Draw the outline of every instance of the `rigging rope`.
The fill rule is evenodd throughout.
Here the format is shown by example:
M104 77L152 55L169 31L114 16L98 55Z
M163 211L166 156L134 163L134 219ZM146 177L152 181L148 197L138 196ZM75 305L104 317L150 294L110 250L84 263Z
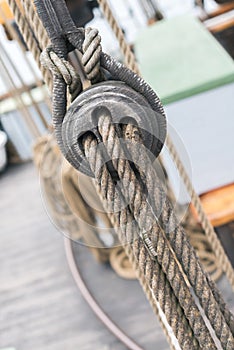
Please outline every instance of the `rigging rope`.
M230 321L229 314L225 322L224 316L209 287L208 278L204 273L194 252L185 235L179 226L174 225L174 218L170 208L170 204L165 202L165 206L162 210L162 221L171 225L177 229L163 230L170 242L178 259L187 275L194 290L224 349L231 349L233 345L233 337L228 325ZM121 179L129 179L131 186L127 186L124 194L126 201L130 206L131 212L123 211L117 214L115 220L118 220L118 225L112 220L115 227L123 229L124 224L131 222L135 218L139 225L139 228L147 230L147 224L151 225L154 219L150 215L151 209L147 204L142 187L138 182L137 178L127 161L123 162L118 159L126 159L122 151L117 134L114 130L115 127L105 120L106 125L99 124L99 131L107 148L110 159L116 159L113 164ZM156 258L163 269L187 317L202 348L206 346L210 349L216 348L212 341L208 331L205 331L206 327L202 320L191 295L190 294L176 260L172 254L162 230L159 230L158 225L154 225L152 229L148 233L156 251L154 266L156 265ZM103 171L98 167L103 154L98 154L96 139L90 138L84 146L87 158L89 159L104 203L107 199L110 192L114 198L114 207L119 201L117 187L114 186L112 177L107 168ZM131 153L134 164L144 164L148 185L148 193L153 193L152 199L159 201L153 205L157 208L161 208L160 201L162 196L160 193L160 186L157 175L153 171L150 161L146 162L148 157L143 148L139 151L139 147L135 147L135 155L133 148ZM121 243L134 241L133 235L136 230L135 226L130 229L129 224L123 238L123 232L119 232ZM149 274L152 278L151 266L145 255L141 255L135 254L139 259L139 264L143 271L149 270ZM141 239L136 239L139 245L144 246ZM157 184L152 188L151 179ZM112 149L117 149L118 153L114 154ZM135 241L131 247L135 248ZM150 223L145 221L150 219ZM131 197L134 192L134 198Z
M29 12L30 18L30 24L25 17L25 15L22 9L16 0L7 0L10 7L15 18L17 24L21 32L25 42L27 46L31 52L38 66L41 71L43 79L51 92L52 90L52 84L51 73L46 68L42 66L40 59L41 51L47 46L48 42L48 36L42 24L33 6L33 2L29 0L28 3L31 9L30 14ZM37 40L32 29L32 25L34 22L37 23L38 30L38 34L41 33L46 33L41 38L45 41L41 43L44 44L42 48L39 43L40 39L40 36L37 36ZM38 19L38 22L35 21Z
M101 8L115 35L119 43L119 45L123 54L125 64L128 67L132 70L137 74L139 75L140 71L134 54L130 46L126 42L124 34L122 30L118 24L107 1L103 0L98 0L98 2Z
M190 294L174 255L170 254L172 247L174 248L181 266L188 275L189 280L195 291L207 316L215 331L217 337L220 341L224 349L231 349L233 345L233 339L229 324L230 319L224 317L225 312L222 307L223 303L220 308L215 299L216 294L210 287L208 278L203 271L192 248L187 241L183 231L173 229L172 236L166 235L172 246L169 248L163 240L163 234L160 235L156 224L153 231L148 234L143 234L143 240L139 231L138 241L147 252L151 251L151 258L147 261L145 254L142 261L144 272L149 268L149 261L152 262L152 254L154 257L154 267L159 262L170 283L172 288L193 328L194 333L202 348L208 344L210 349L216 349L215 344L192 297ZM147 223L145 220L149 215L151 208L147 208L142 189L139 185L137 190L137 179L131 171L130 165L127 172L127 163L123 164L118 160L122 157L121 148L121 144L118 144L118 138L117 133L114 142L117 146L111 144L111 140L108 136L114 137L114 127L109 122L109 127L104 127L99 124L99 132L102 136L104 142L110 143L109 155L111 159L117 159L117 161L112 160L113 166L118 173L119 177L123 180L126 171L128 180L132 178L132 182L136 186L134 192L134 199L130 194L126 202L130 201L130 213L122 211L117 214L117 218L113 219L114 214L110 215L113 224L116 228L116 219L119 218L119 237L123 244L132 240L137 227L128 225L126 231L122 231L125 223L129 224L128 216L137 220L140 229L144 228ZM149 96L152 107L159 109L163 113L159 106L157 97L141 79L107 56L103 54L101 61L101 66L117 77L135 87L137 91L142 90L145 96ZM108 176L108 170L105 165L103 167L107 172L100 171L98 167L102 161L102 154L93 153L90 158L94 163L90 163L91 169L93 170L101 196L103 200L108 199L108 195L114 196L113 210L120 200L117 194L115 184L111 172ZM57 134L57 138L61 148L68 159L74 166L79 167L76 161L75 154L66 154L61 133L61 127L65 114L66 110L63 105L59 104L58 98L61 99L60 91L63 86L62 81L58 81L57 88L54 92L55 98L54 122ZM171 224L170 219L174 220L170 207L167 202L167 207L162 209L163 218L162 216L163 223L168 222ZM97 147L91 147L96 140L88 139L89 148L95 149ZM152 239L156 239L156 254L152 250L153 244ZM77 48L79 48L81 38L76 38ZM61 42L57 49L62 53L63 47ZM138 203L138 207L134 207L136 198L141 199ZM88 159L89 154L84 143L85 154ZM102 128L108 132L105 136L101 132ZM69 38L71 31L66 36L73 42L73 37ZM180 344L183 349L188 344ZM116 161L120 168L115 167ZM146 245L148 240L151 245ZM143 159L147 159L145 153ZM112 153L115 149L117 154ZM155 104L155 98L157 103L157 108ZM139 218L135 213L139 213ZM46 19L43 23L47 24ZM121 194L127 196L127 193Z
M234 291L234 270L230 261L226 254L220 241L203 208L199 197L195 191L188 175L181 160L179 155L173 142L168 134L166 142L166 146L174 162L185 185L189 195L191 196L191 201L195 208L199 219L203 229L215 255L217 259L219 265L223 271L226 275ZM126 40L121 28L118 24L109 5L107 0L97 0L102 8L103 12L119 43L120 48L124 56L125 52L131 51L131 59L127 59L125 62L128 67L139 75L139 69L137 65L137 61L135 56Z
M121 187L121 192L115 185L112 172L104 165L101 171L98 167L99 162L103 160L103 154L99 152L96 139L89 135L82 140L86 157L95 175L97 190L103 200L114 194L113 206L118 205L120 198L129 202L129 206L119 212L108 214L130 258L138 268L147 284L147 291L158 301L179 341L182 349L195 349L202 348L216 349L216 346L188 287L185 278L187 276L195 293L223 348L229 350L233 350L233 319L231 314L216 287L203 270L186 236L180 226L176 222L168 200L163 204L161 217L155 221L155 212L151 211L159 208L162 189L148 157L143 151L140 155L130 144L129 149L122 150L117 133L118 126L113 126L106 114L99 121L99 130L106 142L106 149L112 161L112 165L121 180L130 179L134 189L134 196L129 192L129 188ZM42 18L52 42L54 52L61 59L67 59L68 47L63 40L65 36L72 46L83 53L83 45L87 32L77 28L70 22L68 12L63 1L59 4L53 1L53 7L50 7L50 0L45 5L42 1L36 0L38 12ZM157 97L147 84L139 77L107 55L100 53L100 67L110 72L113 78L121 80L146 97L153 109L164 115L163 110ZM54 106L53 112L56 137L61 148L66 154L61 133L61 129L67 106L67 86L65 80L59 74L54 74L53 102ZM143 163L147 170L144 176L139 177L128 161L120 161L120 155L124 155L130 152L133 158L137 159L144 153ZM56 11L56 16L67 19L62 23L55 21L56 17L45 18L47 11ZM173 316L167 306L168 298L174 302L173 306L178 311ZM128 130L128 135L132 133L131 138L134 144L142 142L139 138L135 139L135 131ZM141 186L148 188L148 193L154 194L149 203ZM78 166L75 154L69 154L69 161L76 167ZM176 229L171 231L168 226L176 224ZM146 228L149 224L148 231L142 234L142 227ZM94 44L95 49L101 43ZM157 187L151 180L156 180ZM170 289L167 295L167 285ZM149 178L149 174L156 176ZM132 241L131 245L125 244ZM136 220L136 224L132 223Z
M41 63L40 56L42 51L48 46L49 42L48 34L43 26L32 1L30 0L24 0L23 4L25 7L25 14L21 11L16 0L7 0L13 12L17 23L27 45L32 53L37 64L41 71L43 78L52 93L52 82L50 73ZM178 303L167 280L160 269L159 271L159 284L165 292L166 299L164 299L162 306L162 311L168 316L170 325L176 336L181 344L188 344L188 349L195 349L199 347L192 347L193 343L197 344L195 340L191 342L190 338L192 338L193 333L184 314L183 310ZM137 263L133 257L133 256L130 250L128 255L133 266L135 266L136 271L145 293L152 307L154 312L158 317L160 323L172 350L176 349L175 348L171 340L171 336L159 313L158 306L155 302L155 299L151 292L151 290L146 282L143 274L138 267ZM128 62L136 72L138 71L136 63L130 64L133 62L133 55L131 50L128 49L125 51L128 55ZM122 37L122 34L120 34L119 41ZM26 21L24 15L28 16ZM157 289L157 293L161 290L160 289ZM34 29L33 32L30 27ZM38 42L40 42L40 47L38 43Z

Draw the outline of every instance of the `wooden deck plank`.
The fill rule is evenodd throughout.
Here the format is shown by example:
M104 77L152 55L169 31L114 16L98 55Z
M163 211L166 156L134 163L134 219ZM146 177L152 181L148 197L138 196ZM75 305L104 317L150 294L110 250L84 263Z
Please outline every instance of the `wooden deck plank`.
M124 346L115 339L96 318L83 300L74 283L66 264L62 236L51 223L44 209L40 196L39 183L36 172L32 164L10 167L5 174L0 175L0 259L1 263L0 274L0 348L13 347L17 350L75 350L100 350L125 350ZM89 280L90 287L105 309L123 329L136 339L147 350L158 348L164 350L169 348L160 327L149 306L138 283L134 281L125 281L117 277L109 267L97 264L84 247L77 246L75 249L85 278Z
M74 283L66 263L62 236L51 223L44 209L40 195L39 182L34 166L30 163L22 166L13 166L0 176L0 306L0 349L6 347L13 347L18 350L125 350L124 346L111 335L94 315L82 298ZM169 349L161 329L137 281L125 281L116 276L109 266L96 263L87 249L75 243L76 258L89 287L104 309L122 329L135 339L145 350L164 350ZM234 302L232 292L225 279L221 280L220 285L228 302L233 306Z

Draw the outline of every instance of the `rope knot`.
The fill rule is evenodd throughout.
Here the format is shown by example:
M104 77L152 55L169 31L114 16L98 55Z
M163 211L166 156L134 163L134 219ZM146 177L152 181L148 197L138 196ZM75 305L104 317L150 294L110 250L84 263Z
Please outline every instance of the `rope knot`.
M80 92L82 88L80 78L79 76L70 62L69 62L65 59L58 56L54 51L52 46L48 46L41 54L41 61L42 65L49 69L52 73L55 76L63 79L67 86L69 86L70 93L73 95L75 94L76 95Z
M95 81L99 80L100 74L100 61L102 50L101 42L101 38L97 29L88 28L86 29L85 30L85 37L82 48L83 50L82 64L84 68L86 75L89 80Z

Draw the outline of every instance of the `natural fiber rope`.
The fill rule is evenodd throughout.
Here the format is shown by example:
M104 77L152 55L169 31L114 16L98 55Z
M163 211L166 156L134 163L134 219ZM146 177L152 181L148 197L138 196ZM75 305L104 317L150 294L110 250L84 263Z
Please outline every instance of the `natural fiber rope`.
M97 29L87 28L85 30L85 37L83 45L83 50L82 63L87 79L88 79L94 83L99 81L102 77L102 75L100 71L100 59L102 51L101 42L101 38Z
M36 10L33 3L33 0L21 0L25 10L25 15L30 25L33 30L33 32L40 44L41 49L42 51L48 47L50 43L47 33L44 27L41 22L40 18L39 18Z
M183 180L188 192L191 197L191 201L195 208L197 212L200 222L205 233L209 243L217 259L218 264L226 275L233 289L234 289L234 270L228 257L224 250L222 245L219 240L217 235L206 214L203 208L199 197L195 191L192 184L190 179L178 154L174 145L170 137L168 137L166 143L168 149L172 158L176 165L180 175Z
M33 33L29 24L21 10L16 0L7 0L10 7L14 15L17 24L21 32L25 42L30 51L31 51L34 58L43 76L43 78L51 92L52 89L52 81L50 72L42 66L41 61L40 63L41 48ZM30 5L33 6L33 3ZM35 13L35 8L34 11ZM38 40L40 39L39 37Z
M206 235L205 235L201 226L195 219L193 215L188 211L182 221L182 225L189 238L190 242L195 249L201 261L204 268L209 274L213 281L218 281L223 273L222 267L218 265L218 261L207 239Z
M199 213L202 226L217 258L220 266L222 266L223 270L226 274L232 286L234 286L234 278L233 280L234 273L233 269L229 260L223 249L223 248L219 240L202 207L200 200L198 196L194 190L191 182L178 155L172 142L168 136L167 141L167 146L172 157L176 164L181 176L184 181L186 186L189 193L192 193L192 202ZM121 29L120 27L116 28L117 21L113 27L112 22L112 17L114 17L110 8L108 4L107 0L102 0L103 5L108 9L108 14L107 18L118 40L118 34ZM220 305L224 305L222 298L220 294L214 286L211 280L209 284L212 289L217 301ZM119 42L122 51L125 51L129 45L124 38L121 42ZM225 310L223 310L224 315L226 315L226 319L230 324L230 314L225 306ZM134 70L134 64L132 64L128 67ZM136 59L133 53L132 59ZM123 50L123 46L125 49Z
M224 334L224 335L222 334L223 328L220 332L222 333L216 335L220 336L222 344L226 344L227 347L225 348L229 349L230 348L231 350L230 345L230 336L229 338L228 334ZM216 332L217 333L218 333L217 329L218 329L217 327ZM145 245L144 248L146 249ZM218 326L219 328L219 325Z
M176 254L178 259L182 266L200 302L218 337L222 343L222 338L227 339L225 334L226 330L221 324L225 325L224 318L233 333L234 327L233 320L233 316L228 309L215 285L204 272L192 246L190 245L186 235L177 221L172 208L170 202L161 189L160 190L161 185L157 175L152 167L149 158L141 152L135 152L133 160L135 164L144 164L144 173L140 173L141 178L145 178L148 184L148 189L152 206L156 212L161 208L161 214L159 220L161 226L165 233L167 238L170 242L172 247ZM219 309L220 306L220 314L214 311L215 309ZM222 346L226 346L224 342ZM214 321L214 314L216 319ZM218 322L219 316L221 317ZM138 195L140 197L140 191Z
M183 306L185 312L191 323L194 327L194 331L202 346L209 344L210 349L215 348L211 336L209 340L209 333L207 329L207 335L206 332L204 323L200 317L200 322L197 322L200 314L193 302L188 289L184 283L183 277L180 273L175 262L170 254L170 249L165 246L164 243L163 249L155 254L158 254L165 250L167 254L167 258L163 260L163 255L157 255L163 268L169 277L175 292L180 302ZM190 273L189 277L193 286L194 283L193 276L195 267L196 268L195 273L200 273L200 279L204 285L203 291L207 291L203 297L198 293L199 289L195 289L208 317L216 332L216 334L225 349L231 349L233 344L233 340L231 332L226 323L221 311L216 303L209 287L206 282L205 277L201 268L200 265L195 265L196 261L192 260L192 264L187 266L185 261L182 258L182 265L186 272ZM153 105L157 97L147 86L143 81L141 86L137 83L142 80L136 76L136 80L134 81L135 76L123 67L120 72L120 64L115 64L113 60L104 55L103 58L102 63L106 68L110 67L110 71L117 75L117 68L119 71L119 78L127 82L132 78L131 82L141 89L145 86L149 94ZM65 96L63 92L65 87L59 79L56 87L54 101L56 109L54 111L54 120L57 132L58 141L63 149L63 147L60 132L60 125L64 118L65 109L65 105L63 101L61 101L61 96ZM171 265L175 270L180 278L180 283L175 281L168 268L168 261L171 261ZM114 189L107 186L108 185L103 178L102 180L104 193L106 192L107 196L112 196ZM141 214L140 219L140 226L145 227L145 218ZM191 311L182 296L190 300ZM143 244L150 242L149 249L152 245L147 236ZM218 320L218 324L213 323L214 314ZM182 242L182 248L186 248L186 240ZM151 233L157 233L157 239L161 238L157 231ZM170 210L165 212L166 215L170 214ZM177 248L181 249L180 246L181 241L178 241L179 246ZM111 159L114 158L112 152L110 155ZM69 157L70 161L75 163L71 157ZM183 236L180 231L179 239ZM117 150L121 151L121 148L117 146ZM211 300L206 300L207 296ZM160 247L160 242L159 244L156 248ZM139 195L143 194L138 191ZM117 205L114 200L114 205ZM206 341L204 336L206 334Z
M108 216L116 230L119 234L119 238L122 243L127 255L135 270L144 291L152 307L154 312L158 317L161 325L165 333L172 350L174 347L171 337L159 313L159 309L156 301L158 301L161 309L165 314L167 321L179 343L182 350L201 349L195 337L182 308L175 295L166 276L161 267L157 262L149 258L148 250L147 250L140 237L134 237L134 244L126 243L126 235L130 241L129 233L135 236L136 232L135 224L131 226L133 219L128 211L124 210L121 217L119 212L115 215L110 213ZM106 199L103 196L103 192L99 186L97 192L99 195L104 204ZM146 271L143 267L143 261L147 261L147 271L150 271L150 276L146 276ZM85 140L87 147L87 156L89 153L89 147L93 140ZM128 216L129 221L126 232L122 232L121 228L126 228L126 217ZM104 170L107 176L109 175L106 167ZM110 175L110 177L110 183L112 180Z
M28 26L28 24L25 20L17 4L14 0L9 0L9 4L11 7L23 36L37 63L42 72L45 81L51 90L52 87L50 83L51 82L50 77L48 73L41 64L40 58L41 50L32 33ZM25 10L26 8L27 16L32 26L33 26L34 30L37 29L36 34L38 39L42 39L41 43L41 47L44 49L48 44L47 35L44 35L45 31L39 19L33 6L31 1L28 1L24 4L26 5ZM174 315L173 319L178 321L176 327L172 327L176 335L182 338L181 342L184 342L184 339L187 335L192 333L192 331L188 332L188 327L184 328L183 325L188 321L183 321L183 319L186 320L184 316L183 311L181 309L182 320L178 319L178 315L177 312L171 312L171 315ZM151 297L150 300L156 314L158 314L158 310L154 301ZM144 288L147 295L151 296L150 288L147 288L145 283L143 281ZM171 339L162 321L161 322L162 324L168 339ZM170 296L167 303L171 304L171 299ZM176 329L180 331L176 333ZM175 302L173 305L177 305ZM177 308L179 310L179 304ZM170 348L173 348L172 344ZM180 325L178 328L178 324ZM171 310L172 308L168 309Z
M11 8L21 32L28 47L32 53L42 73L44 79L51 92L52 90L52 83L51 76L48 71L42 66L40 58L41 51L47 47L49 40L46 32L30 0L25 0L25 12L28 20L31 26L35 31L34 33L40 42L41 47L39 47L32 32L29 28L28 25L15 0L9 0L8 3ZM177 336L182 344L185 343L192 344L195 340L191 343L189 340L185 341L186 338L192 337L192 331L190 328L182 310L174 297L174 295L167 281L168 288L164 290L169 292L164 294L167 296L167 300L162 308L163 311L168 313L174 321L177 320L177 322L171 325L175 335ZM150 290L144 280L143 275L139 270L140 280L156 315L157 315L168 340L171 349L174 349L170 336L166 327L159 314L157 306ZM189 345L188 350L193 349L198 349L198 346L190 347ZM132 58L132 52L130 52L128 57ZM134 64L134 70L137 71L137 66ZM163 279L161 277L161 283L163 283ZM167 305L171 305L169 309Z
M45 189L45 193L47 204L51 204L51 213L52 217L58 225L60 227L64 230L66 230L66 234L72 235L74 240L74 235L77 238L82 236L87 237L87 230L82 233L83 227L66 204L66 201L64 197L64 193L61 182L61 171L60 167L64 161L60 151L59 150L56 142L52 135L45 135L44 137L39 139L37 143L34 147L34 156L35 164L38 168L41 177L41 186ZM95 314L113 334L119 340L130 349L135 350L144 350L123 332L105 313L91 295L84 282L75 263L72 251L72 245L69 238L65 238L66 243L66 250L70 268L72 264L72 273L77 283L77 276L80 276L78 286L83 296ZM58 207L62 209L58 216ZM71 264L71 259L74 262Z
M220 266L226 274L229 281L234 288L234 274L232 266L215 232L204 211L199 198L195 192L188 176L181 161L180 160L171 139L168 136L167 141L167 147L177 167L189 193L191 194L193 204L197 212L203 228L214 253L215 254ZM131 52L130 57L127 61L128 66L133 70L137 72L139 71L137 65L135 57L129 45L124 38L124 34L120 35L121 30L116 21L113 21L112 17L114 18L111 10L106 0L100 0L100 4L116 36L119 41L122 52ZM36 45L31 45L34 39L31 32L26 29L22 28L23 23L27 28L27 24L22 21L23 16L19 16L20 10L17 4L14 0L9 0L9 4L14 12L18 23L29 48L34 52L34 57L38 64L42 71L44 78L48 85L50 78L47 70L40 66L41 65L39 57L40 53ZM29 21L31 26L34 28L37 38L40 38L40 43L43 49L46 47L49 41L47 34L39 18L31 1L29 0L24 0L25 12ZM32 40L29 40L30 36L32 36Z
M200 300L202 306L215 331L217 336L220 340L224 349L232 349L233 343L233 339L232 334L217 303L213 295L206 277L196 256L193 249L188 242L185 235L179 226L174 230L175 220L166 198L165 203L166 207L162 209L163 222L173 224L172 232L168 232L164 229L168 239L169 239L175 252L195 291ZM121 179L131 183L131 186L127 186L126 190L131 192L125 194L131 209L141 228L147 229L147 223L146 219L150 219L150 225L155 218L150 218L150 209L147 207L142 189L138 184L138 181L127 161L123 161L123 156L121 146L113 125L106 121L106 125L100 126L99 133L103 127L103 140L106 144L110 159L118 159L113 161L113 165L117 171ZM156 243L156 247L157 257L172 286L176 295L184 309L186 315L190 320L194 329L195 334L198 338L202 347L207 343L207 335L202 338L205 333L205 329L202 330L196 327L202 327L202 320L197 323L199 312L196 316L196 307L193 303L188 290L186 293L186 286L183 282L183 277L180 272L167 244L158 230L158 226L154 224L154 229L150 231ZM155 199L157 198L156 211L160 206L161 197L159 192L160 186L157 180L157 175L150 171L149 162L147 164L147 155L138 151L136 153L137 157L142 157L141 162L133 158L134 164L143 164L146 166L145 175L149 183L148 192L152 192ZM103 174L98 167L100 161L97 155L93 154L92 156L95 162L93 169L97 179L101 184L103 193L108 197L110 193L114 197L112 211L119 201L116 189L111 182L111 175L107 179L107 174ZM157 183L153 192L152 187L151 179ZM227 322L230 322L231 313L229 313ZM189 303L185 302L186 298L191 301ZM212 341L209 346L212 348ZM174 278L177 276L178 280ZM191 315L191 308L193 311Z
M190 180L186 172L182 163L179 158L171 139L168 136L167 143L168 149L177 167L189 193L191 194L193 204L196 209L198 216L211 246L219 262L219 264L227 275L227 277L233 288L234 286L234 272L230 262L215 232L204 211L199 198L194 190ZM23 21L23 16L21 16L21 12L15 0L8 0L24 38L41 70L45 81L49 86L50 77L47 70L42 67L40 61L40 51L37 46L31 32L27 27L27 23ZM119 42L123 54L131 52L129 59L126 60L128 65L134 72L139 72L134 54L131 50L129 45L126 41L121 29L118 25L106 0L98 0L101 6L105 15L111 26ZM25 12L30 23L35 31L37 38L40 38L40 43L43 50L48 44L49 40L46 32L33 6L32 1L28 0L24 0L23 3L25 7Z
M233 289L234 289L234 270L210 222L207 217L205 212L203 208L199 197L195 191L188 175L172 141L170 137L168 136L166 141L166 145L176 165L180 175L184 182L188 192L191 196L191 200L197 212L200 222L215 255L221 268L226 275ZM130 46L126 41L125 37L112 12L107 0L97 0L102 8L107 20L109 23L117 39L118 39L120 48L124 54L130 50ZM138 69L136 58L133 52L131 50L131 59L126 58L126 63L129 68L139 74L139 67Z
M42 52L41 57L41 63L46 67L52 72L53 76L57 76L61 79L63 79L68 87L73 100L75 99L82 90L82 86L81 81L79 76L74 68L71 63L64 59L59 57L53 50L51 46L49 46Z
M135 56L129 44L127 44L125 38L124 34L122 30L119 26L117 22L107 1L105 0L98 0L98 2L104 14L112 29L115 34L120 46L122 52L124 57L125 65L138 74L139 74L139 70L138 65L136 61Z
M40 139L34 148L34 157L36 165L40 171L41 181L41 185L43 186L47 204L50 208L50 213L55 223L73 239L78 239L80 236L81 227L77 220L66 203L67 203L68 197L65 201L64 195L67 196L67 189L61 187L61 169L60 171L62 159L59 151L52 136L48 136ZM178 303L174 295L168 282L165 283L166 279L161 269L158 271L159 277L159 287L156 288L155 295L158 296L160 290L166 286L165 291L165 298L162 310L168 313L169 316L174 325L172 325L175 335L179 340L182 343L188 344L186 349L200 349L197 345L193 347L193 343L196 342L193 338L193 334L184 315L183 310ZM140 269L136 268L136 263L132 253L127 245L128 254L140 279L143 288L149 300L156 315L159 313L155 303L155 299L152 294L151 290L147 286L144 276ZM79 217L83 214L83 209L79 207ZM167 331L166 332L169 344L171 339ZM64 175L64 171L62 171L62 181L65 180ZM86 217L84 216L81 221L84 220L88 222ZM92 236L91 244L94 244L94 239ZM171 349L175 349L172 343L171 344ZM85 237L87 240L87 231Z

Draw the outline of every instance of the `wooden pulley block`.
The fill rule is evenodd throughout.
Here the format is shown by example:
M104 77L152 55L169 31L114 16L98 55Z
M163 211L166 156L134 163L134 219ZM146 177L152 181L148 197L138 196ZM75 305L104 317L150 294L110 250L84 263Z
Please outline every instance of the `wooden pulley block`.
M98 129L98 123L100 116L104 113L108 113L113 123L121 126L128 124L136 125L140 130L144 146L150 151L149 153L153 160L158 156L162 149L166 136L166 127L165 116L154 111L144 96L137 92L126 84L118 81L106 81L92 86L80 94L71 105L67 112L62 125L62 132L63 152L68 161L77 160L71 164L76 167L76 169L89 176L93 176L90 168L88 162L85 157L82 142L84 135L90 132L94 134L99 143L103 143Z

